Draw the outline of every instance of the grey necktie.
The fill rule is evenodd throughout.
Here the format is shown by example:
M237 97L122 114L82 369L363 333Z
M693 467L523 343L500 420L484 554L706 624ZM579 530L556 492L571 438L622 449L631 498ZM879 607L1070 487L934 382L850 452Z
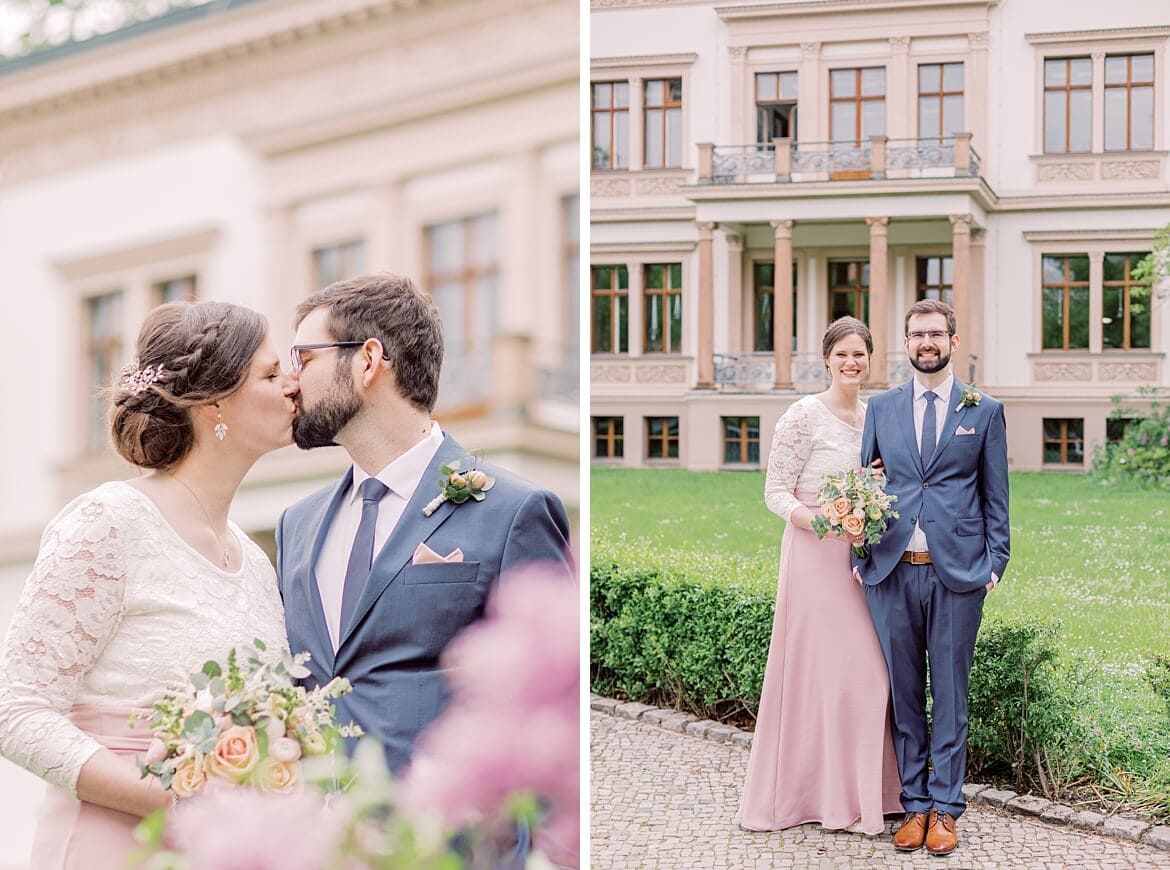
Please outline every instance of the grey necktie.
M345 575L338 633L340 639L345 633L368 579L372 563L375 532L379 503L389 490L381 481L371 477L366 479L359 488L363 502L359 525L355 535Z
M935 392L928 390L922 394L926 401L926 408L923 421L920 449L921 460L924 471L928 465L936 449L937 435L937 425L936 414L934 410L934 403L938 396Z

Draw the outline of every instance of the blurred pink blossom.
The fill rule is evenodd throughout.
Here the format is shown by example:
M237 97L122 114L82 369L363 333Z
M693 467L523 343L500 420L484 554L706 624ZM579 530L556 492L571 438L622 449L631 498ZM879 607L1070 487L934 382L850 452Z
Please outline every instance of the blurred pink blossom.
M448 824L459 826L495 818L507 796L520 791L536 794L549 812L544 836L556 843L560 863L575 863L579 847L579 790L580 682L578 586L552 570L531 565L503 577L487 608L485 618L458 635L443 656L444 665L451 668L452 702L447 711L421 735L413 763L404 781L401 805L409 810L437 811Z
M292 796L265 795L252 789L215 789L179 803L172 815L168 839L176 849L187 856L190 870L317 870L325 866L342 832L343 820L338 813L327 811L321 798L312 791Z

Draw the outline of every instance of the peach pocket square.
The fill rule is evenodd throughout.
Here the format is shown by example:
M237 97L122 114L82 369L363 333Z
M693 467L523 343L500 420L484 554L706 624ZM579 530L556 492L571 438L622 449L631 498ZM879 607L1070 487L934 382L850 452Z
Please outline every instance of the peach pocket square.
M430 548L424 543L420 542L413 554L412 561L413 565L426 564L453 563L463 563L463 554L460 548L454 549L451 553L446 556L442 556Z
M975 435L976 431L974 427L967 429L959 425L955 431L955 435L960 436L964 436Z

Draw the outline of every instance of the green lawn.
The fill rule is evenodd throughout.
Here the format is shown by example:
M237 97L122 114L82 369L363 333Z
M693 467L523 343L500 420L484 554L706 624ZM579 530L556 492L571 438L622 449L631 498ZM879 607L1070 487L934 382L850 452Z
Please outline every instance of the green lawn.
M1102 488L1083 476L1016 472L1011 477L1012 559L1003 585L988 597L988 612L1009 615L1042 615L1063 620L1063 639L1068 649L1098 654L1114 667L1124 668L1142 654L1153 649L1170 653L1170 500L1164 492ZM593 560L610 556L710 573L748 584L774 584L782 521L762 505L763 473L699 473L682 471L596 468L591 475L591 542Z

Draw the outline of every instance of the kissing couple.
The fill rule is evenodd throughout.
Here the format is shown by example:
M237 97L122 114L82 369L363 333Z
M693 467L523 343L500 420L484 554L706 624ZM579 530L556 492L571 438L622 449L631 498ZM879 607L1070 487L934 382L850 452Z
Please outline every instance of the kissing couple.
M765 504L785 519L773 631L740 815L740 826L753 831L777 830L810 822L871 835L883 833L886 813L903 817L892 841L897 850L947 855L959 845L956 822L966 808L962 790L967 750L969 676L985 598L1002 578L1009 558L1008 465L1003 403L960 382L951 369L951 357L960 345L954 309L942 300L923 299L911 306L905 317L903 346L914 373L909 381L860 401L874 348L867 325L849 316L832 322L821 344L831 383L827 391L795 401L776 424L765 485ZM820 540L810 529L820 511L818 495L827 477L878 463L898 513L879 539L857 556L851 549L862 537L833 531ZM926 709L927 670L933 705L929 724Z
M122 868L137 845L131 833L142 817L172 804L174 794L139 776L137 765L151 739L127 723L208 661L259 639L275 652L310 652L308 690L345 676L354 690L336 702L338 721L353 721L381 742L391 771L407 766L416 737L443 709L448 695L439 658L455 634L480 617L499 576L524 563L547 562L567 578L573 576L567 516L560 499L486 463L470 474L496 480L482 500L435 502L441 466L459 466L467 451L432 419L443 358L442 324L434 304L407 278L380 273L335 283L303 301L295 311L296 337L287 371L263 316L243 306L210 301L166 303L148 314L138 337L135 360L112 386L111 437L117 452L143 472L132 480L108 482L73 500L50 522L11 623L0 663L0 753L51 784L34 839L31 865L46 870ZM259 457L295 441L304 450L338 443L354 463L340 479L285 510L276 525L277 565L227 517L238 486ZM528 849L528 831L521 826L499 867L522 866Z

